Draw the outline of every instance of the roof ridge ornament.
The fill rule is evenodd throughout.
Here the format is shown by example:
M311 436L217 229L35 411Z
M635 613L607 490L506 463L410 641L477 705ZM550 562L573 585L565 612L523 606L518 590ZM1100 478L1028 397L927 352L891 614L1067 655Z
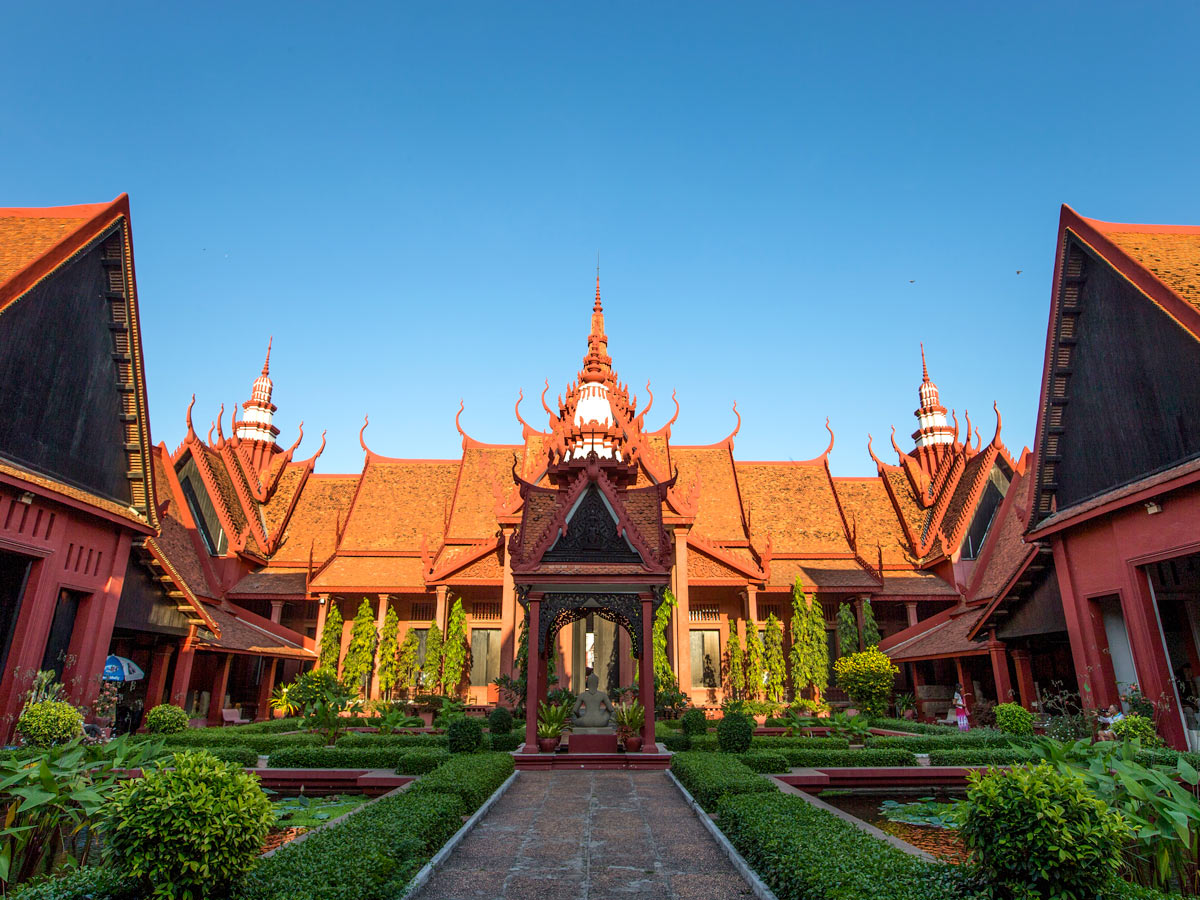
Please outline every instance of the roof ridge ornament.
M369 417L365 413L364 418L364 423L360 430L359 439L361 448L370 456L371 452L365 443L364 436L365 431L369 423Z

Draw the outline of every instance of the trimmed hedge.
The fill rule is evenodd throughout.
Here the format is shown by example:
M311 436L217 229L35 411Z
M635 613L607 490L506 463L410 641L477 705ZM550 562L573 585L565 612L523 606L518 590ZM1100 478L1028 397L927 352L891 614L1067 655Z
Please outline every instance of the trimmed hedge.
M298 716L269 720L237 726L230 726L222 730L235 730L243 734L275 734L289 732L303 731L305 727L303 718Z
M489 735L490 745L490 749L495 752L512 752L518 749L520 745L524 742L524 735L515 733L498 733Z
M959 895L956 883L962 878L953 866L925 862L875 838L851 824L795 796L774 792L767 796L725 796L718 805L718 825L760 877L783 900L837 900L854 897L869 897L873 900L926 900Z
M780 751L784 749L845 750L849 749L849 740L841 737L804 737L800 736L786 737L773 737L762 736L753 738L751 746L753 750L763 750Z
M399 897L415 873L461 826L459 799L450 795L414 796L408 792L370 804L339 825L320 831L299 844L289 844L257 866L236 885L232 897L241 900L356 900L360 898Z
M395 770L397 774L408 775L425 775L432 771L449 760L450 754L448 750L418 748L402 751Z
M286 748L274 751L269 756L267 765L271 768L330 768L371 769L378 768L395 769L399 764L400 759L414 748L399 747L353 748L347 749L339 746L330 748L318 747L312 748L308 747Z
M771 751L760 751L756 750L739 756L739 760L755 773L766 774L773 774L786 773L790 767L788 759L783 753Z
M696 735L691 735L691 749L695 751L706 752L719 752L719 747L718 740L716 735L711 733Z
M929 756L930 766L1005 766L1029 761L1019 752L1011 749L989 748L957 748L951 749L930 751Z
M220 761L236 763L247 768L253 768L257 767L260 754L252 748L244 746L234 746L230 747L218 747L207 750Z
M665 735L656 735L658 743L662 744L666 750L675 753L687 751L693 748L694 742L693 737L685 733L672 733Z
M58 877L39 878L11 889L7 895L10 900L138 900L142 892L135 881L124 877L114 866L89 866Z
M231 729L199 729L181 732L166 736L142 735L137 736L148 740L162 740L166 749L173 750L204 749L213 750L218 747L247 747L261 754L267 754L283 748L304 747L321 747L325 742L320 735L307 733L276 735L238 732Z
M987 729L979 729L973 731L943 735L925 735L908 737L892 736L868 736L866 743L867 748L888 749L902 749L917 753L927 753L935 750L993 748L1008 749L1015 745L1024 745L1031 744L1035 738L1012 735Z
M788 748L777 751L788 760L790 767L816 768L837 767L883 767L914 766L918 764L915 755L909 751L893 749L831 750L807 750L799 748Z
M774 784L753 771L737 757L729 754L686 752L673 756L670 770L705 810L713 811L722 796L734 794L765 794L777 792Z
M956 735L961 733L956 726L951 726L923 723L912 720L884 717L873 717L869 721L871 727L880 729L906 732L914 734L945 735Z
M490 752L455 756L429 774L424 776L409 788L405 795L419 799L429 794L449 795L457 798L460 815L468 815L482 804L514 771L514 760L510 754Z
M411 734L385 734L352 732L342 736L337 742L338 748L417 747L448 747L448 737L444 734L436 735L423 733Z
M1136 761L1143 765L1162 765L1174 767L1178 759L1182 758L1194 768L1200 770L1200 752L1182 752L1167 748L1155 748L1140 751L1136 757Z

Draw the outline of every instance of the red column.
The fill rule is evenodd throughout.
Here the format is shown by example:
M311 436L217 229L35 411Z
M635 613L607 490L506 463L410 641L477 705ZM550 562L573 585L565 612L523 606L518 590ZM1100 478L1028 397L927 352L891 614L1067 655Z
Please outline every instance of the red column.
M270 600L270 621L279 624L281 621L281 617L284 601L280 600Z
M1028 710L1033 711L1036 695L1031 666L1030 651L1022 649L1014 649L1011 653L1016 671L1017 686L1021 704Z
M319 601L318 614L318 618L314 640L316 650L319 656L323 632L325 628L329 605L332 601L328 596L322 596ZM318 668L320 664L319 658L314 668Z
M278 660L274 658L264 659L264 666L258 694L256 714L256 721L271 719L270 699L273 689Z
M1013 701L1013 695L1005 647L1003 643L995 639L995 632L992 631L988 647L995 683L997 703L1006 703Z
M907 622L909 627L917 624L918 621L917 602L906 602L905 604L907 616Z
M538 645L540 598L532 598L528 599L528 624L529 632L527 646L527 668L526 721L526 736L524 753L537 753L537 709L539 694L539 669L544 673L544 664L539 665L541 658Z
M501 596L500 673L506 676L520 674L513 671L515 657L518 640L518 624L520 620L520 605L517 600L508 547L508 543L514 530L512 527L502 528L502 553L504 558Z
M1104 633L1102 623L1093 619L1091 605L1087 598L1076 594L1071 576L1070 560L1063 539L1053 539L1053 554L1056 578L1058 582L1076 674L1083 705L1089 708L1103 708L1117 701L1115 684L1112 680L1112 665L1108 654L1101 652L1100 640Z
M925 714L924 709L924 702L920 695L920 690L924 685L924 679L920 671L918 662L909 663L910 669L916 715L918 721L924 718Z
M654 719L653 652L653 639L652 628L654 615L652 599L642 599L642 653L640 661L639 689L640 699L645 711L645 721L643 731L643 745L646 751L652 752L656 751Z
M8 739L23 704L21 694L28 690L34 672L40 667L58 597L58 573L62 564L58 555L33 563L23 596L21 609L13 633L7 662L2 677L0 694L0 730Z
M98 695L104 666L106 660L130 554L131 536L128 532L122 532L117 541L112 568L103 590L95 592L82 604L74 626L69 654L75 659L75 666L63 676L69 694L81 705L90 706Z
M162 703L165 690L170 659L175 647L171 643L158 646L154 649L149 673L147 679L147 693L145 704L147 710Z
M186 709L190 714L191 710L186 706L195 654L191 643L195 630L193 625L181 648L177 661L168 702Z
M1141 691L1156 704L1156 726L1168 743L1176 749L1185 750L1188 746L1158 615L1157 605L1145 572L1139 567L1126 563L1125 568L1125 588L1121 593L1122 607Z
M218 665L217 673L212 686L207 721L210 726L222 725L222 710L224 706L224 701L233 654L224 654L222 662Z

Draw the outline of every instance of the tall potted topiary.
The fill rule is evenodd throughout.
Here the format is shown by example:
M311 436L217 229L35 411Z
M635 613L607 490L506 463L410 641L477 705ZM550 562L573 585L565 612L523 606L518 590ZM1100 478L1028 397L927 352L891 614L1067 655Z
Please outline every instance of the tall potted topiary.
M895 676L899 671L888 656L877 649L873 648L837 660L834 665L837 683L848 695L859 711L870 717L879 717L885 714L889 697L892 691Z

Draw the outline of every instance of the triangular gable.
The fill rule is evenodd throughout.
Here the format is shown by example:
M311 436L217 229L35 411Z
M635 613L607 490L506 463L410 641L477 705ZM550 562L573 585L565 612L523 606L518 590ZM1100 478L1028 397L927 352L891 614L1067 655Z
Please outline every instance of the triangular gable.
M151 459L152 453L131 234L128 197L123 194L111 203L40 209L0 209L0 454L21 466L132 508L150 526L158 525ZM61 359L71 359L72 365L58 365Z
M578 497L567 514L557 537L543 555L542 561L552 563L609 563L642 565L643 559L628 536L621 527L618 515L597 484L591 483Z
M1061 214L1035 446L1036 485L1030 529L1035 532L1054 518L1056 527L1095 500L1145 477L1200 457L1200 423L1195 421L1200 400L1200 227L1115 224L1086 219L1065 206ZM1096 432L1120 436L1120 452L1095 453Z

